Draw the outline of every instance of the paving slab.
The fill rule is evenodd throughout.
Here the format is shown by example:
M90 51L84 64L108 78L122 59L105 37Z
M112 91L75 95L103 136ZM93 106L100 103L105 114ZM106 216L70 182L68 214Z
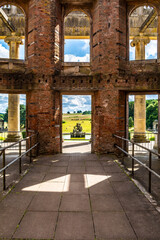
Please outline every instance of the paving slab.
M3 208L11 208L19 210L21 210L25 211L29 205L36 194L35 192L25 193L27 192L18 193L12 192L5 198L4 198L0 205L0 209Z
M118 165L117 163L113 162L113 156L107 155L99 157L93 154L68 153L66 154L60 154L52 156L40 156L29 172L4 199L0 203L0 239L19 239L23 240L28 239L41 239L45 240L49 239L60 240L129 240L135 239L142 240L159 240L160 232L160 215L156 210Z
M67 167L59 167L52 165L51 167L50 165L49 172L50 173L59 173L66 174L67 172Z
M117 212L123 211L123 209L120 202L115 195L92 195L90 196L91 200L92 211L95 212L99 211L103 212L108 211L116 212L119 211Z
M82 213L76 212L72 212L68 213L60 213L59 216L57 228L55 238L55 240L59 239L68 240L74 239L75 240L83 240L81 239L90 240L94 240L94 230L93 226L91 213L84 212Z
M37 193L32 200L30 204L28 209L31 211L46 211L44 212L58 211L58 209L60 204L61 198L61 194L59 193L53 193L49 192L45 193L41 192L42 193Z
M82 194L88 194L88 189L84 187L84 183L82 182L71 182L70 184L66 183L64 187L64 192L66 192L66 194L77 194L81 195Z
M127 215L136 234L138 238L138 239L150 240L159 240L160 238L160 214L156 211L137 211L135 212L131 211L129 212L128 210Z
M83 184L86 180L86 175L84 174L76 174L74 173L70 175L70 182L83 182Z
M24 210L18 210L14 208L5 208L1 207L0 210L0 238L6 238L11 239L24 213Z
M20 239L53 239L55 229L57 218L58 213L56 212L27 212L22 220L13 237L13 238Z
M99 239L137 239L135 234L124 212L103 212L105 213L100 212L98 212L93 213L94 218L95 228L96 237Z
M49 173L46 175L45 176L43 180L43 182L49 181L50 182L63 182L64 183L66 178L66 174L59 173L55 173L51 172L53 173Z
M69 165L67 173L70 174L74 173L73 174L77 173L80 174L80 173L83 174L85 173L85 166L76 166L78 167L74 166L76 167L72 166Z
M78 212L79 211L83 212L86 211L90 211L90 200L88 195L81 195L75 194L77 195L64 195L62 199L60 210L61 211L72 211L70 212L74 211Z

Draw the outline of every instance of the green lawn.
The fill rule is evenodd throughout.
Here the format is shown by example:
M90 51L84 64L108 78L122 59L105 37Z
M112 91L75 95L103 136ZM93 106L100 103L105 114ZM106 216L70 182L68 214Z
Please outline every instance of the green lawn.
M83 132L90 133L91 133L91 115L89 114L90 115L74 114L63 114L62 119L63 123L62 124L62 133L68 133L73 132L74 125L75 127L77 123L81 123L82 129L83 127Z

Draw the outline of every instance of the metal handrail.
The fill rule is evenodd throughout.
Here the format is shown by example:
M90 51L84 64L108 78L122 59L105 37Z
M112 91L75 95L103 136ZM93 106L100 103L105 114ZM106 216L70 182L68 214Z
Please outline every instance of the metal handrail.
M115 147L121 151L132 159L132 175L134 178L134 161L138 162L138 163L146 169L148 170L149 174L149 179L148 190L151 194L151 174L155 175L156 177L160 179L160 175L154 171L153 171L151 167L152 167L152 154L156 155L156 156L160 157L160 154L157 153L143 146L123 137L117 136L118 135L113 135L114 137L124 141L132 143L132 155L130 154L122 148L116 144L115 143ZM141 161L134 157L134 147L135 145L141 147L143 149L147 150L149 153L149 167L145 164L141 162Z
M3 172L3 190L7 189L6 188L6 169L7 169L14 163L19 160L19 174L21 174L21 161L22 157L26 155L26 154L30 152L30 164L32 161L32 151L35 147L37 151L36 150L36 155L38 155L38 145L39 147L38 136L40 134L36 133L30 136L25 138L25 139L20 140L15 143L11 144L8 146L0 149L1 152L0 155L4 154L3 155L3 167L4 168L0 169L0 173ZM19 144L19 156L17 157L8 164L6 166L6 163L5 150L11 148L11 147L16 145ZM30 140L29 143L29 149L23 153L21 153L21 143L25 141L28 141L26 140ZM35 143L32 147L32 137L33 137L36 136L36 145Z
M32 134L31 136L27 137L24 139L22 139L12 144L11 144L8 146L1 148L0 147L0 151L2 151L2 152L7 149L12 147L20 143L21 142L25 141L32 137L36 135L37 134Z
M157 153L152 150L149 149L139 144L134 142L134 141L127 139L126 139L123 137L117 136L119 135L114 135L114 137L118 138L125 141L129 142L139 147L141 147L141 148L146 150L152 153L153 154L154 154L159 157L160 157L160 154Z

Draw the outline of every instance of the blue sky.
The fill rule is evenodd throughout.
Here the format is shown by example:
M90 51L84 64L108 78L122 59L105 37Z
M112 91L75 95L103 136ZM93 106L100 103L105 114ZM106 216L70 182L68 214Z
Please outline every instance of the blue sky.
M80 39L82 40L74 39L67 39L65 40L64 53L64 61L67 62L90 62L90 40L88 39Z
M91 96L89 95L63 95L62 102L63 106L62 104L62 109L63 113L67 113L69 110L72 114L72 112L80 110L83 112L84 111L91 111Z
M146 95L146 100L157 99L158 99L158 95ZM134 101L134 95L130 95L129 97L129 101Z
M6 109L8 106L8 94L0 94L0 113L5 113ZM22 94L20 96L20 104L22 104L26 105L26 95Z
M149 44L146 45L145 50L145 58L148 59L157 59L157 40L151 40ZM135 47L131 47L130 45L130 60L135 60Z
M1 39L0 40L0 58L9 58L9 47L7 43L5 43L5 41ZM23 45L20 45L19 54L20 54L19 58L23 60L24 58L24 46L25 44L23 39Z

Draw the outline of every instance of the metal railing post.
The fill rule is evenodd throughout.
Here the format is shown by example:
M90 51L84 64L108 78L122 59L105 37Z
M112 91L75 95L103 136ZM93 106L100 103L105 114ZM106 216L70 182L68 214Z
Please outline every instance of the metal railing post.
M39 147L38 143L39 139L38 132L36 138L37 142L36 155L37 157L39 154Z
M3 170L3 190L6 190L6 170ZM3 150L3 167L4 169L6 164L5 163L5 150Z
M22 171L21 166L21 156L20 158L21 154L21 140L19 143L19 158L20 156L19 161L19 173L21 174Z
M134 178L134 159L132 158L132 175ZM132 143L132 156L133 158L134 156L134 143Z
M30 141L28 142L30 142L29 146L30 150L32 146L32 140L30 135L29 139ZM32 151L31 149L30 152L30 163L32 163Z
M150 174L152 174L149 170L149 185L148 190L150 194L151 192L151 185L152 175ZM149 168L152 169L152 154L153 153L149 152Z

